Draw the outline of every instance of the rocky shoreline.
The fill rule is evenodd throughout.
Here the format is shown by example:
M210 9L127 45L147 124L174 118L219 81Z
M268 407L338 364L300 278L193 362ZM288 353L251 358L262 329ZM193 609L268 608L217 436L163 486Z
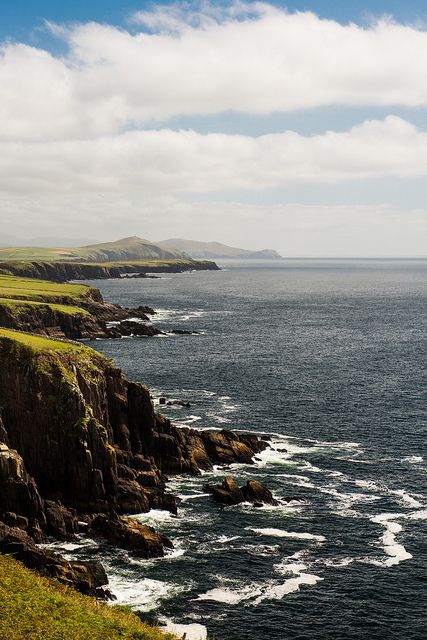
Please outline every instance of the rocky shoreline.
M104 538L111 544L128 549L141 557L161 556L173 543L129 516L155 508L177 513L176 498L167 489L167 476L171 474L196 474L212 468L214 464L247 463L268 444L252 434L237 434L232 431L197 430L175 427L166 417L155 413L148 389L142 384L129 381L120 369L91 349L74 343L61 342L59 348L48 338L37 338L36 346L28 345L28 336L16 333L16 337L0 337L0 528L0 551L12 554L26 565L89 594L108 597L107 576L99 563L73 563L38 545L50 538L71 539L78 534Z

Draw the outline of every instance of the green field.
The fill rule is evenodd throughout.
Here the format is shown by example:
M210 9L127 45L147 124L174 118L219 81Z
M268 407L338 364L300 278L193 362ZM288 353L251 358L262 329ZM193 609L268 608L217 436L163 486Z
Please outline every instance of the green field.
M109 606L61 585L55 581L40 577L10 557L0 555L0 640L176 640L175 636L163 633L158 629L142 623L137 616L123 607Z
M65 297L75 302L81 302L90 299L90 287L78 284L61 284L53 282L28 278L23 278L18 276L0 275L0 298L22 299L43 302L61 302Z

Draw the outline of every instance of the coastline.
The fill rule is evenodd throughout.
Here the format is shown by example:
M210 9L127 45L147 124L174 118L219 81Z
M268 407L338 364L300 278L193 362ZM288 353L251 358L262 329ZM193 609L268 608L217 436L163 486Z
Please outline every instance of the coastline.
M92 280L119 278L127 274L139 274L143 276L153 273L181 273L189 271L221 270L214 261L204 261L188 259L164 260L147 260L133 260L113 262L53 262L13 260L0 262L0 273L6 273L17 276L42 279L59 282L66 282L72 280Z
M111 545L128 549L137 556L146 558L164 555L164 549L173 546L173 542L132 518L128 514L148 512L152 508L177 513L176 497L167 491L167 474L183 474L197 475L217 464L250 463L254 455L266 448L267 443L252 434L238 434L228 430L203 430L175 427L166 417L155 413L148 389L139 383L130 382L120 370L98 353L80 343L63 339L68 334L51 336L51 327L42 324L40 312L34 312L25 318L35 332L24 333L15 327L0 330L1 389L0 446L0 468L3 490L0 502L0 550L45 575L53 577L83 593L106 599L113 596L108 589L108 577L100 563L68 561L58 554L38 544L54 539L71 540L77 535L105 538ZM92 289L82 306L106 326L107 319L123 317L136 312L103 301L100 292ZM34 413L31 428L22 429L28 412ZM155 310L138 308L144 321ZM186 632L179 624L170 630Z

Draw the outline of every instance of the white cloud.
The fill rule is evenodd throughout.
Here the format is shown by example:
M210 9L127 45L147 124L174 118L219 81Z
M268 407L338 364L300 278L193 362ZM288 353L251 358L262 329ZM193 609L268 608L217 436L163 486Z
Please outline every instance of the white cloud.
M64 191L86 191L115 192L138 191L155 194L167 191L173 193L206 193L242 189L253 191L296 184L338 183L344 181L383 177L427 176L427 134L404 120L391 116L382 121L368 121L345 132L329 132L319 135L305 137L290 131L280 134L270 134L255 138L237 135L215 134L200 134L193 131L131 131L118 135L87 140L74 140L43 142L0 142L0 190L17 192Z
M425 73L425 61L427 57L427 31L384 20L365 28L353 24L343 25L331 20L322 19L311 13L290 13L262 3L251 4L235 3L222 12L212 3L202 5L198 12L191 8L195 3L179 3L178 8L136 14L136 19L143 23L140 32L135 34L112 26L92 23L63 27L51 27L69 46L68 52L63 58L33 47L8 43L2 46L0 58L0 137L4 139L39 139L84 138L111 134L152 120L161 121L177 114L209 114L232 110L258 114L318 107L324 105L427 105L427 77Z

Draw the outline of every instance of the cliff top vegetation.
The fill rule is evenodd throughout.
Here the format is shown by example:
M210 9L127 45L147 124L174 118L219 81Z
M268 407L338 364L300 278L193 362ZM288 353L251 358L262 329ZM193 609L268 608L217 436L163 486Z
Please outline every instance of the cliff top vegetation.
M10 640L169 640L176 640L175 636L161 631L141 622L139 618L129 610L122 607L106 605L65 586L60 585L57 581L40 577L9 556L0 555L0 599L1 605L0 628L0 638Z

